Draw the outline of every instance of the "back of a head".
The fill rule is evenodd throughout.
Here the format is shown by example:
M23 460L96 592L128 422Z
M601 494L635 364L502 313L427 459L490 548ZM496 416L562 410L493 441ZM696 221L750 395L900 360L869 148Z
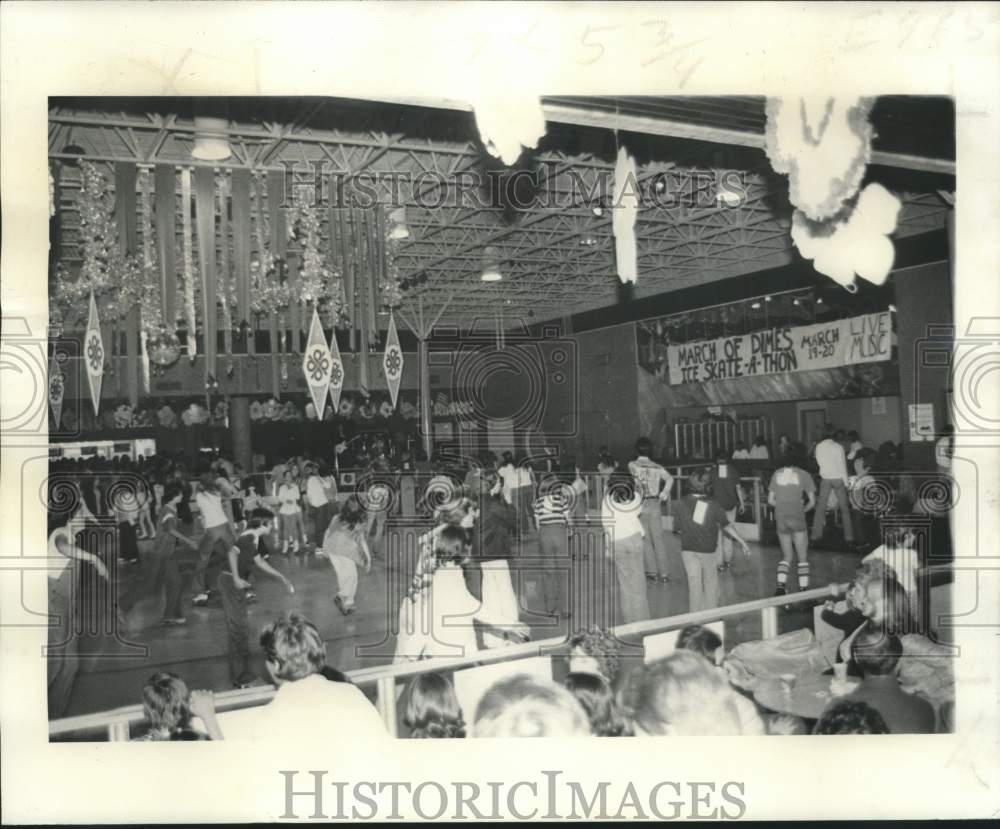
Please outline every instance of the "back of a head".
M638 456L642 456L649 457L652 452L652 443L650 439L646 437L640 437L635 444L635 451Z
M472 737L565 737L590 735L589 721L583 708L570 692L550 681L542 680L527 674L519 674L494 684L481 699L476 709Z
M411 738L459 738L465 736L465 725L463 715L451 682L444 676L433 671L415 676L408 686L409 693L403 722L411 730Z
M143 687L142 694L144 713L150 728L170 732L188 726L191 718L189 703L189 691L183 679L173 673L165 672L158 672L151 677Z
M623 736L626 732L626 724L620 712L610 684L603 676L591 673L569 673L564 682L565 686L574 696L587 714L592 734L596 736Z
M352 529L361 523L362 520L366 517L366 513L359 499L356 495L350 495L338 513L338 518L341 524L347 528Z
M434 552L437 562L443 564L459 564L465 558L468 541L468 534L463 527L449 524L442 528L434 543Z
M866 627L853 641L851 645L852 658L864 677L877 676L890 676L894 674L902 654L902 644L896 635L872 628Z
M593 626L585 630L578 631L569 639L570 659L570 672L579 670L574 665L573 659L581 656L591 660L603 677L615 688L621 669L621 649L617 639L608 631L597 626Z
M701 655L710 663L715 665L718 651L723 644L719 636L711 629L700 625L689 625L681 630L676 643L676 649L690 651Z
M265 659L276 681L295 681L320 672L326 662L326 645L316 626L299 614L291 613L284 618L277 620L266 627L261 634L260 643L265 655Z
M888 727L881 715L874 709L862 702L842 702L833 706L825 712L818 721L813 733L819 735L884 734L890 733Z
M743 733L733 691L722 674L697 653L680 650L663 659L637 669L629 679L622 701L636 731L649 735L705 736L738 736Z

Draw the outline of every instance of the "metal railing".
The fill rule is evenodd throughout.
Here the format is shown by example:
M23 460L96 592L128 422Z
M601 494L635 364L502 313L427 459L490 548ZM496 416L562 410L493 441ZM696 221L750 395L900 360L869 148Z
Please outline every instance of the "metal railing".
M396 684L400 680L431 671L453 671L458 669L558 652L568 644L565 636L552 638L496 649L476 651L468 656L437 658L395 665L383 665L349 671L348 675L355 684L362 687L375 685L376 706L390 735L397 736L396 701ZM692 624L701 624L756 612L760 612L762 639L778 636L778 609L790 605L816 601L844 594L849 584L841 583L782 596L755 600L727 606L617 626L612 630L618 638L639 637L676 629ZM132 725L145 722L141 705L131 705L107 711L65 718L49 722L49 738L59 738L76 733L105 732L108 741L128 741ZM270 701L276 692L274 685L215 693L216 710L220 713L262 705Z

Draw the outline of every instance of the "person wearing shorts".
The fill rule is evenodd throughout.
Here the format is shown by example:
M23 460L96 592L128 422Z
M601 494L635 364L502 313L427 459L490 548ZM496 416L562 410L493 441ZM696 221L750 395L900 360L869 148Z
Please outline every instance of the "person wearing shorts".
M809 540L805 513L816 505L815 485L810 475L790 461L785 461L785 465L775 471L770 481L768 491L768 502L773 508L782 556L777 569L777 583L776 596L785 595L787 591L787 580L791 567L793 556L797 556L797 570L799 590L808 589L809 581L808 544ZM802 500L805 495L807 503Z

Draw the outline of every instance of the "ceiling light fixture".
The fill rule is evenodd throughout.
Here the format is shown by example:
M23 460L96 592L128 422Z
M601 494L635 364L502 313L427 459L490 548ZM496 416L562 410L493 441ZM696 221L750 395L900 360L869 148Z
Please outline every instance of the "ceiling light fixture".
M500 254L498 248L491 246L487 246L483 251L483 265L480 279L484 282L497 282L503 279L500 270Z
M194 145L191 151L192 158L205 161L221 161L229 158L232 153L228 138L228 120L224 118L198 116L194 118L195 131L194 136Z
M759 310L762 306L760 301L759 300L755 300L755 301L751 303L751 309L755 310Z
M402 206L390 212L389 217L390 224L389 239L397 241L401 241L410 238L410 231L406 219L406 207Z

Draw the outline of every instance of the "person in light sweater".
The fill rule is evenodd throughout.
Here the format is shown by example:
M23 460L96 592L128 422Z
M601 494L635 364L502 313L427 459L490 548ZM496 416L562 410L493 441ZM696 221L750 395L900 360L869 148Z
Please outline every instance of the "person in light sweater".
M847 489L848 475L845 450L843 446L844 436L842 430L833 434L827 433L815 448L815 456L821 480L812 526L811 539L814 544L822 540L825 527L827 506L831 492L835 495L841 514L845 544L853 547L854 537Z

